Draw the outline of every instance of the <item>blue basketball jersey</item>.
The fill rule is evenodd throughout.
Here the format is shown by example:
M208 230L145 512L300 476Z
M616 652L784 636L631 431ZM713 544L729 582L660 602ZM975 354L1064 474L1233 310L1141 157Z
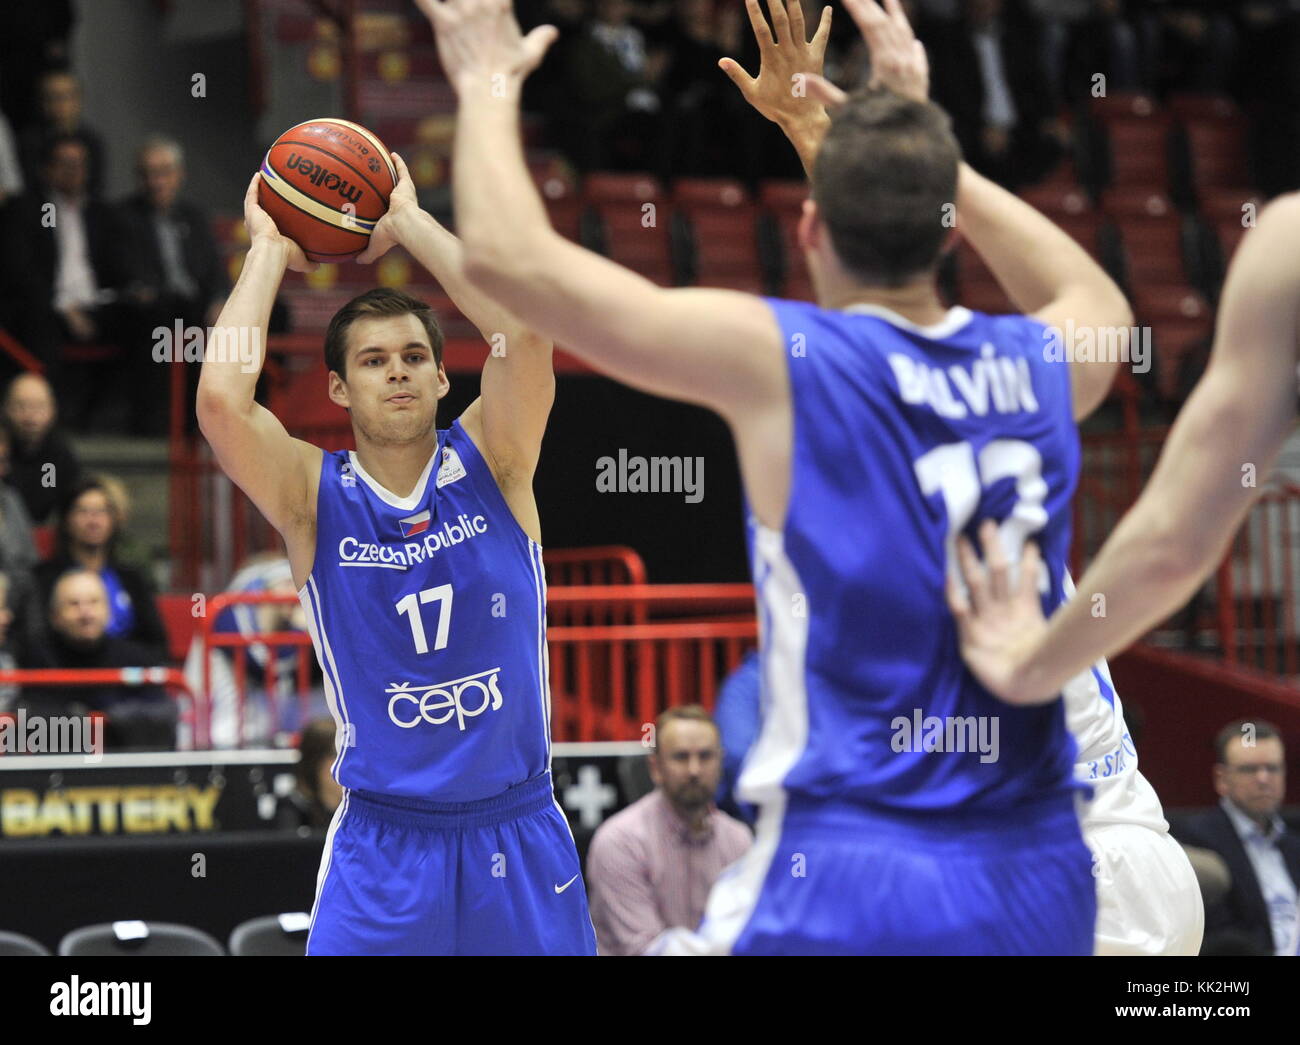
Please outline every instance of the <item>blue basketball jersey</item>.
M366 473L353 451L324 453L318 498L316 552L311 572L299 595L322 669L327 698L338 726L338 750L332 774L344 788L434 802L472 802L497 795L550 770L550 708L545 647L545 587L541 548L521 530L478 449L458 421L438 434L437 447L409 498L398 498Z
M955 307L937 326L919 328L886 309L859 305L837 312L806 303L770 300L784 337L794 416L791 490L784 530L776 533L750 518L749 535L763 646L763 728L739 778L739 795L755 803L844 801L903 816L943 811L998 812L1037 803L1073 805L1075 744L1066 728L1062 701L1022 709L1000 702L974 680L962 662L943 586L959 532L973 537L984 518L1001 522L1004 543L1013 559L1026 536L1039 542L1046 567L1039 582L1046 614L1060 604L1070 541L1070 501L1080 467L1068 364L1044 360L1044 325L1022 316L990 316Z

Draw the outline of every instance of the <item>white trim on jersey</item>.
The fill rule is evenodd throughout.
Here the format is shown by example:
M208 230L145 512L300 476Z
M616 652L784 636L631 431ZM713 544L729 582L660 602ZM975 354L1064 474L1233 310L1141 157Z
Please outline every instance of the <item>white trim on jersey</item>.
M316 892L311 913L307 941L307 949L310 950L311 935L316 923L317 914L325 880L332 862L332 850L335 834L342 821L349 803L350 791L344 788L342 797L329 826L323 849L316 887Z
M550 771L552 763L551 697L549 686L549 659L546 638L546 587L542 546L529 538L530 556L538 599L537 607L538 619L538 676L542 706L547 756L547 770Z
M928 326L920 326L884 306L860 303L845 307L841 311L845 313L869 315L883 319L895 326L907 331L935 340L939 340L952 336L972 319L972 313L963 306L953 306L939 323Z
M365 470L360 463L355 451L348 450L349 460L355 472L381 501L393 507L404 510L411 510L419 506L423 501L426 488L435 462L440 456L440 448L436 446L424 468L410 496L402 499L384 487Z
M319 607L320 599L314 576L309 574L307 581L298 593L306 614L308 631L312 640L321 667L327 705L336 724L336 758L330 770L336 781L349 745L347 729L350 720L340 678L331 647L324 629Z
M782 833L786 803L783 781L805 751L808 735L808 702L805 674L809 616L794 614L794 597L805 590L784 550L782 534L756 524L754 543L754 562L763 655L764 712L760 734L745 760L736 789L741 800L761 805L754 846L739 860L721 873L710 894L697 939L709 954L729 954L754 913Z

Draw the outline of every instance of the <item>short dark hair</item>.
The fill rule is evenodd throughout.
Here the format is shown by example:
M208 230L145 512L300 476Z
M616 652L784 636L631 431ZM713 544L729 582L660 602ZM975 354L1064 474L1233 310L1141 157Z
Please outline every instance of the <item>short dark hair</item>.
M961 151L946 113L935 104L908 99L884 88L861 88L836 111L816 159L812 175L812 195L830 235L831 245L848 271L865 284L895 287L936 265L949 227L943 220L945 205L955 205Z
M106 550L108 562L115 565L117 558L117 548L123 523L120 506L105 482L95 475L84 475L72 484L65 493L59 505L55 531L55 559L59 561L71 561L71 537L69 531L70 516L77 502L87 493L96 492L102 493L107 502L112 520L112 528Z
M1232 722L1219 731L1215 739L1216 763L1227 766L1226 750L1233 739L1241 739L1247 726L1253 728L1255 741L1273 738L1281 739L1279 729L1271 723L1257 719L1240 719Z
M339 309L332 318L326 332L324 344L324 356L327 370L336 372L346 381L347 331L357 319L412 314L418 318L428 335L436 364L442 364L444 336L433 310L428 304L400 290L380 287L370 290L354 298Z

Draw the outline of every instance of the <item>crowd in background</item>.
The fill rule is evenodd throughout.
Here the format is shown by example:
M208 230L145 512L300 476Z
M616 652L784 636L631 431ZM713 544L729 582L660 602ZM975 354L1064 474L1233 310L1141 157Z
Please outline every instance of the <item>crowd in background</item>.
M1273 127L1292 127L1299 85L1294 71L1300 42L1300 10L1288 0L1247 0L1233 5L1206 0L904 0L904 6L929 55L933 98L950 113L966 157L976 168L1009 185L1031 183L1059 160L1070 142L1060 114L1095 91L1100 74L1108 91L1143 90L1161 97L1174 90L1224 92ZM719 57L735 57L751 74L758 69L757 49L742 4L709 0L520 0L524 21L556 24L563 31L553 53L530 82L526 103L544 115L547 135L579 169L650 170L669 177L727 175L749 180L799 175L800 170L779 132L752 113L717 65ZM859 34L841 6L835 13L825 64L827 77L848 90L870 81L869 60ZM1269 194L1300 184L1293 153L1260 141L1256 158L1262 184ZM809 34L819 21L823 0L802 0Z
M26 22L0 48L0 320L0 324L38 364L59 392L63 414L72 428L158 436L166 432L169 370L154 361L155 329L204 325L214 321L230 285L207 211L183 196L184 154L178 142L161 136L123 145L108 129L91 126L83 115L83 86L66 61L70 19L45 24ZM104 184L109 148L134 149L138 187L119 201L105 199ZM0 353L0 378L24 368L10 351Z

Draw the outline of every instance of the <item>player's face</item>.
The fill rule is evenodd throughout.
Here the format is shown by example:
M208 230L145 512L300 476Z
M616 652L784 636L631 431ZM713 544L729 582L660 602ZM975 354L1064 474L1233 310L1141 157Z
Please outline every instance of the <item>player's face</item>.
M365 318L355 321L348 330L349 343L345 394L354 424L374 442L402 442L423 437L433 430L438 401L449 388L445 373L436 361L425 328L415 316L409 313L401 316Z
M689 720L672 720L657 734L655 756L651 769L656 783L675 806L684 809L693 809L708 804L716 793L721 773L721 750L718 732L711 723Z
M1233 738L1225 752L1227 766L1216 766L1216 787L1220 795L1227 797L1244 812L1253 816L1271 816L1281 805L1285 791L1285 766L1284 751L1280 738L1259 739L1254 745L1244 746L1242 738Z
M54 597L51 617L55 630L75 640L86 642L98 640L105 632L110 617L106 590L99 578L85 574L79 574L67 578L59 584Z

